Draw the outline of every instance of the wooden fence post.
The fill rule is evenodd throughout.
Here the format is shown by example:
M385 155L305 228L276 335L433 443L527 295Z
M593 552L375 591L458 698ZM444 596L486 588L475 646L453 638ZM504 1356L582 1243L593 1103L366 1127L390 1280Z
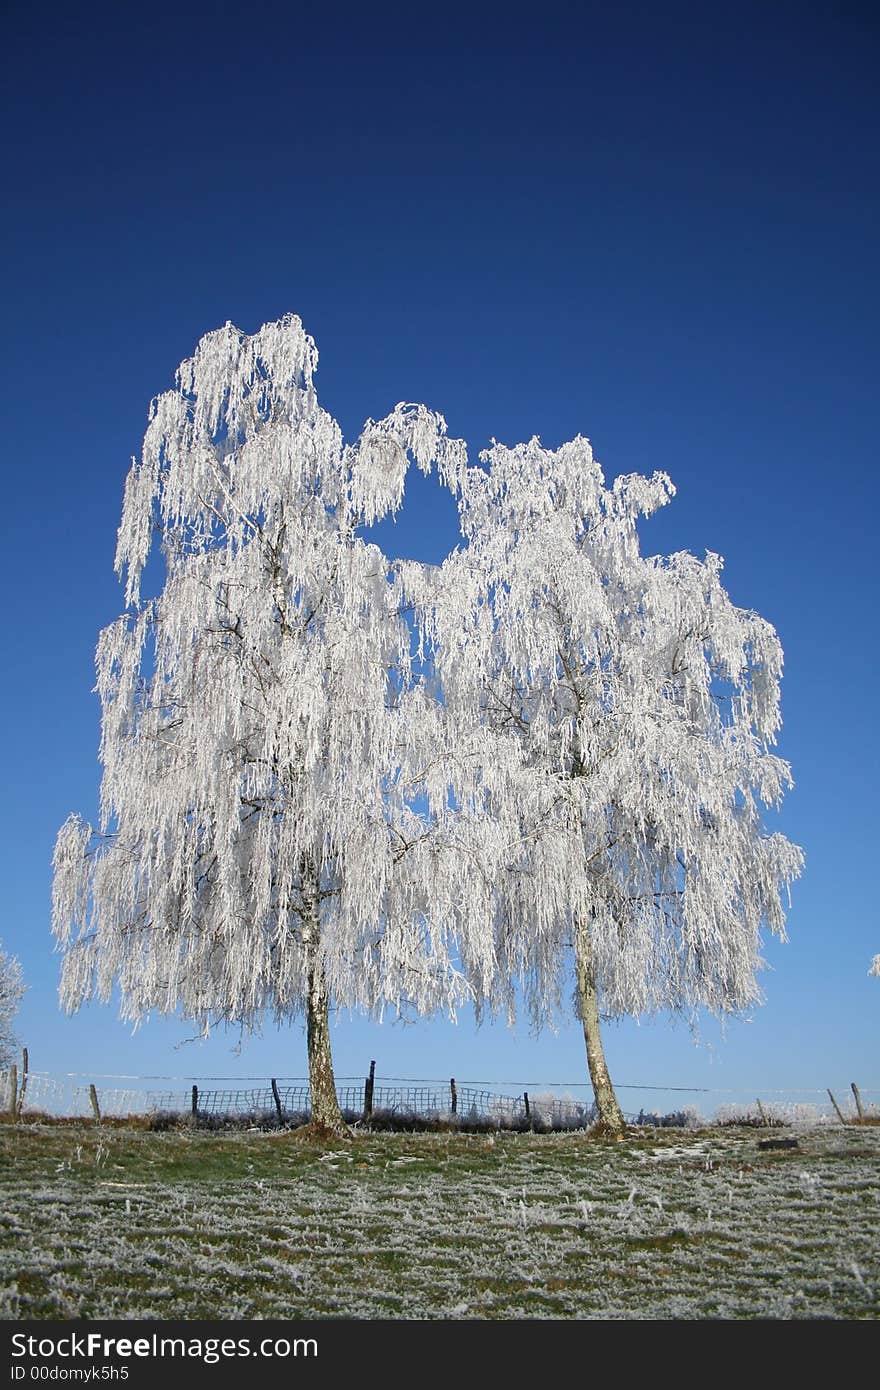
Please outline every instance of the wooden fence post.
M283 1114L281 1102L276 1079L271 1077L271 1087L277 1115L279 1126L283 1126Z
M96 1123L101 1123L101 1115L97 1093L94 1083L90 1083L89 1092L92 1109Z
M864 1111L858 1087L856 1083L852 1081L851 1087L855 1100L859 1121L860 1122L864 1122Z
M10 1118L14 1120L16 1116L16 1111L18 1088L18 1076L16 1063L12 1063L9 1070L9 1078L8 1109Z
M829 1087L828 1090L828 1094L839 1119L842 1125L846 1126L847 1122Z
M376 1060L371 1060L369 1074L365 1081L364 1097L363 1122L368 1123L371 1119L373 1108L374 1085Z
M451 1078L450 1081L451 1103L451 1114L457 1114L457 1090L455 1078Z
M16 1105L16 1112L19 1117L22 1113L28 1078L29 1060L28 1047L23 1047L22 1052L22 1077Z
M191 1117L194 1124L198 1123L198 1086L193 1083L191 1094Z
M523 1097L524 1099L525 1117L531 1128L530 1107L530 1103L528 1093L526 1090Z

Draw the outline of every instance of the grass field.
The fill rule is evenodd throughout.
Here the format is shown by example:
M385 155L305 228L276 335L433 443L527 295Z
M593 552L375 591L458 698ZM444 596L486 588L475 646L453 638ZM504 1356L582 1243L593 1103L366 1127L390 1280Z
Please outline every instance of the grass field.
M876 1318L880 1313L880 1128L819 1127L802 1131L739 1129L634 1131L619 1145L581 1135L380 1134L322 1148L282 1132L211 1134L182 1130L163 1133L80 1123L72 1125L0 1125L0 1315L4 1318L712 1319L759 1318ZM759 1141L797 1136L796 1148L760 1148Z

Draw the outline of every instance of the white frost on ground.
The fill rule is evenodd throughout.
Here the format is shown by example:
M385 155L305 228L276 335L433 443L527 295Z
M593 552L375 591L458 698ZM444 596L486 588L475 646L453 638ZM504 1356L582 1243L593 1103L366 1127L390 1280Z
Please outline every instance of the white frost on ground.
M680 1130L663 1143L654 1133L616 1146L569 1136L502 1135L495 1138L425 1135L383 1136L310 1156L286 1136L224 1135L237 1161L235 1177L202 1176L193 1160L178 1179L149 1175L192 1143L210 1159L212 1136L80 1130L71 1160L34 1173L32 1165L9 1161L21 1136L6 1128L0 1184L0 1313L3 1317L176 1318L572 1318L597 1319L876 1318L880 1313L880 1128L842 1129L797 1129L798 1149L761 1150L759 1140L792 1137L796 1131L720 1130L688 1137Z

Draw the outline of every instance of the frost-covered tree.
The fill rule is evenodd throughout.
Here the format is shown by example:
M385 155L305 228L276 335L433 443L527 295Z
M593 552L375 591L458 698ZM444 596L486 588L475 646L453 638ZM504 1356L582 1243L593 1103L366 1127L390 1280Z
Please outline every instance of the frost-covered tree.
M512 449L495 444L467 474L460 503L465 546L444 562L429 624L449 716L468 750L457 793L461 831L491 882L498 973L490 991L512 1003L517 981L538 1024L555 1014L573 969L592 1082L601 1119L613 1131L625 1125L603 1055L599 1015L639 1015L661 1009L741 1011L757 1001L760 929L784 936L783 889L801 871L801 851L762 824L762 808L777 807L790 781L789 767L771 752L780 721L781 648L773 628L754 613L734 606L721 584L719 556L642 556L636 523L666 502L674 491L666 475L620 477L608 488L587 440L578 438L551 452L534 440ZM474 874L471 919L486 909L487 895Z
M24 993L24 985L21 967L18 960L6 952L0 947L0 1067L7 1067L13 1059L17 1046L17 1040L14 1033L13 1022Z
M53 922L64 952L61 995L68 1010L120 988L124 1018L174 1011L207 1027L305 1015L315 1123L340 1126L329 1043L329 1002L362 1008L454 1006L463 996L511 1007L521 986L537 1023L555 1013L572 963L596 1102L609 1129L624 1125L602 1052L599 1017L667 1008L741 1010L756 1001L761 928L784 935L783 889L800 870L801 851L762 826L762 808L777 806L791 777L771 749L779 724L780 648L772 627L733 605L720 584L718 557L642 557L635 524L672 495L666 476L621 478L609 489L583 438L550 453L537 443L489 450L472 470L440 417L419 406L399 406L349 445L314 396L315 346L292 315L248 338L230 325L204 339L153 407L141 457L129 473L117 554L129 612L101 634L96 665L103 712L101 814L98 830L71 816L56 842ZM409 458L459 492L465 545L438 569L389 561L358 532L400 505ZM156 536L166 569L159 596L141 602L139 584Z
M296 317L288 316L248 337L231 325L207 335L177 373L176 386L154 400L141 456L128 475L115 564L126 580L127 613L101 633L96 662L102 711L101 821L96 830L74 815L61 827L55 851L54 926L64 953L60 998L69 1011L120 988L122 1017L138 1022L152 1012L177 1013L207 1029L218 1022L256 1029L263 1017L306 1017L313 1124L340 1127L329 1040L328 1003L360 1008L453 1005L467 990L454 962L455 866L432 846L425 817L439 711L412 662L412 624L403 609L401 577L358 531L400 506L409 459L426 472L434 465L454 491L465 461L463 444L446 438L443 418L420 406L400 405L346 446L337 423L318 404L313 385L317 351ZM157 597L140 600L140 581L157 537L165 579Z

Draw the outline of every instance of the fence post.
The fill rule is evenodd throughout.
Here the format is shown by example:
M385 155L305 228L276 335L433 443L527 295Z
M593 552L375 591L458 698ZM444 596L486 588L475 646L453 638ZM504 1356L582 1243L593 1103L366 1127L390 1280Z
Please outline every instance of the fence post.
M101 1123L101 1115L97 1093L94 1083L90 1083L89 1092L91 1105L96 1123Z
M22 1113L28 1078L29 1060L28 1048L23 1046L22 1053L22 1073L21 1084L17 1099L16 1108L16 1112L19 1117Z
M277 1115L279 1126L283 1126L283 1114L281 1102L276 1079L271 1077L271 1087Z
M191 1094L191 1115L192 1121L195 1125L198 1120L198 1086L193 1083Z
M851 1087L855 1100L858 1116L860 1122L864 1122L864 1112L858 1087L856 1083L852 1081Z
M371 1060L369 1074L365 1081L363 1118L363 1122L368 1123L371 1119L373 1108L375 1069L376 1064L375 1060Z
M455 1078L451 1078L450 1081L451 1105L451 1114L457 1114L457 1090Z
M18 1077L16 1064L12 1063L9 1070L9 1093L8 1098L9 1102L8 1107L10 1118L14 1120L16 1116L16 1111L18 1088Z
M525 1113L525 1117L531 1129L530 1104L528 1093L526 1090L523 1094Z
M847 1122L829 1087L828 1090L828 1094L839 1119L842 1125L846 1126Z

